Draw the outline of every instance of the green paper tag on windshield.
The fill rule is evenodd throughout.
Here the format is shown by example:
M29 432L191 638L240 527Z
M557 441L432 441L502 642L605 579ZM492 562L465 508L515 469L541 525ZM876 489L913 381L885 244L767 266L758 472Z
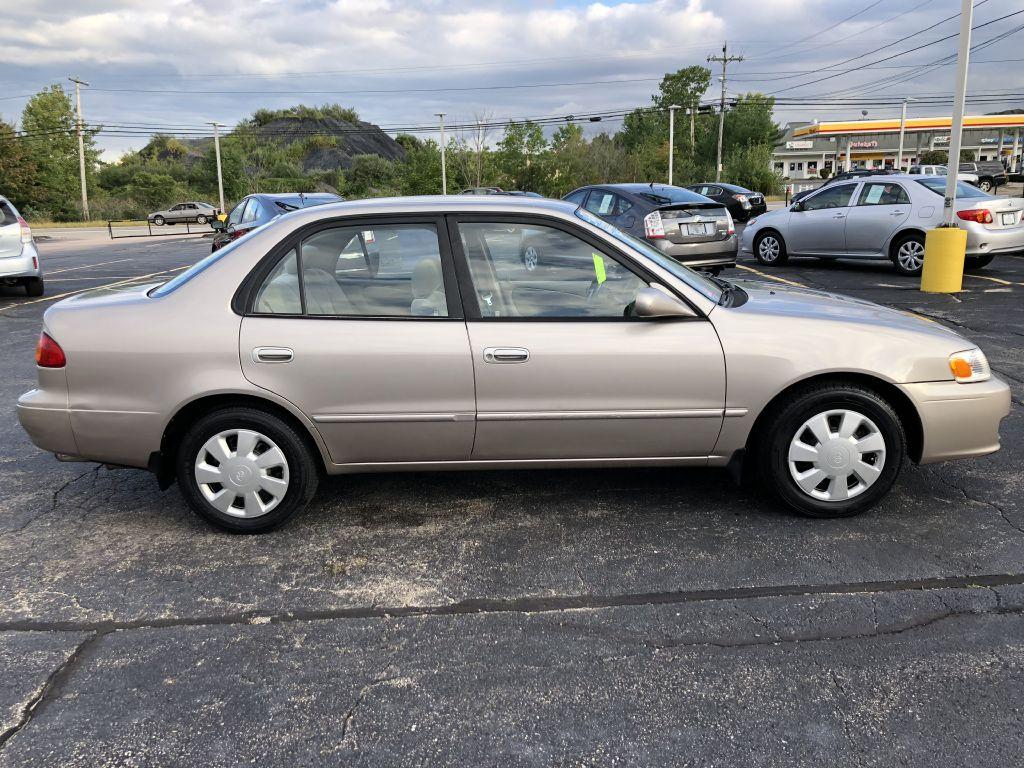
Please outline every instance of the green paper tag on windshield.
M595 275L598 285L602 284L607 280L605 265L603 257L597 253L592 253Z

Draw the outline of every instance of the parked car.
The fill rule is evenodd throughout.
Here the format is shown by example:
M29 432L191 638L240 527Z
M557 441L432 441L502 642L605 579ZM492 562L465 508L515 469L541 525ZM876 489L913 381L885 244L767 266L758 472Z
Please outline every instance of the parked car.
M343 197L330 193L285 193L283 194L254 194L242 199L231 211L225 220L215 219L211 226L216 230L212 244L212 251L217 251L225 245L281 215L307 207L341 201Z
M68 298L46 311L37 352L39 386L18 399L17 416L35 444L64 458L150 469L164 488L176 478L186 501L201 517L231 532L260 532L284 523L313 497L321 473L657 465L731 467L739 477L758 473L769 490L795 510L814 517L849 516L873 506L894 484L906 458L922 463L987 454L999 448L998 425L1010 408L1010 392L973 343L940 324L870 303L778 284L722 280L701 275L580 207L550 200L452 196L366 200L312 207L282 217L162 284L134 285ZM588 249L590 262L550 274L507 267L500 254L516 231L560 237L566 249ZM410 274L373 272L365 243L391 242L409 232Z
M763 195L737 185L716 182L690 185L685 188L726 206L734 221L744 222L753 216L766 212L767 205Z
M0 196L0 284L8 286L22 285L29 296L38 297L44 294L44 282L41 262L30 227L14 206L7 198Z
M830 185L785 208L767 213L749 221L742 235L742 249L755 255L758 261L766 265L783 265L790 256L810 255L829 258L891 260L902 275L920 274L923 265L925 232L942 222L945 177L901 174L869 178ZM957 182L956 223L968 232L966 268L976 269L987 266L997 254L1024 250L1024 222L1022 218L1022 200L991 196L964 182Z
M536 192L513 190L504 190L498 187L475 187L463 190L458 194L467 195L498 195L521 196L540 198L544 196Z
M948 174L948 167L944 165L913 165L908 169L908 173L917 175L936 176L946 177ZM979 177L973 173L957 171L957 180L977 186L979 183Z
M978 186L984 193L1007 183L1008 177L1006 170L1000 161L981 161L979 162L961 162L958 168L959 172L975 173L978 177Z
M716 274L726 267L734 266L738 247L733 220L726 206L685 188L660 184L625 183L618 184L593 185L577 189L562 198L579 206L631 235L645 240L672 258L690 266L708 270ZM523 260L528 269L533 269L548 258L541 250L524 247Z
M148 215L149 222L156 226L171 225L181 223L196 223L202 225L215 220L219 212L214 206L208 203L196 201L190 201L177 204L165 210L153 212Z
M791 197L790 202L796 202L805 198L817 190L825 186L839 182L862 178L867 176L882 175L889 175L895 173L890 169L868 169L856 168L848 171L841 172L827 179L818 187L813 189L803 190L795 194Z

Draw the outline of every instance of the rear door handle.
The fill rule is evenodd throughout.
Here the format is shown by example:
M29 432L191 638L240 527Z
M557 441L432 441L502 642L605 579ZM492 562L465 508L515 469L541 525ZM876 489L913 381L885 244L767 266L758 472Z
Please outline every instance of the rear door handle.
M839 213L837 213L832 217L838 219L845 218L845 214Z
M889 214L892 216L901 216L905 215L904 212L900 211L894 211Z
M527 362L529 358L529 352L526 348L516 347L488 347L483 350L483 358L485 362L496 364L521 363Z
M293 349L281 347L258 347L252 350L252 357L255 362L270 363L282 363L291 362L294 357Z

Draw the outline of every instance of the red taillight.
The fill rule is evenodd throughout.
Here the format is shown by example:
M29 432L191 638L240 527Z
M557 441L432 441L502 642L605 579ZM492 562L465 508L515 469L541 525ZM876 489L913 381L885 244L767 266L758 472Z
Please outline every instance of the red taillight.
M243 236L250 230L248 229L237 229L230 233L230 240L233 240Z
M649 239L661 239L665 237L665 231L663 221L659 211L656 210L644 217L645 237Z
M993 222L993 216L990 210L986 209L969 209L957 211L957 217L963 220L978 223L988 224Z
M56 341L45 332L41 332L36 351L36 362L38 366L46 368L60 368L66 366L66 357L62 349Z
M19 216L17 220L20 226L21 238L20 237L22 244L28 244L32 242L32 237L30 227L23 217Z

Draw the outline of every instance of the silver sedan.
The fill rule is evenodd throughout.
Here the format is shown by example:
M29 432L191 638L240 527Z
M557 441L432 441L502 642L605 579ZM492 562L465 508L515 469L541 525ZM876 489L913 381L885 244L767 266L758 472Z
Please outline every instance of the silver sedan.
M255 229L164 284L107 289L66 299L47 310L37 352L39 386L19 398L18 417L35 444L62 457L150 469L165 488L176 478L186 501L205 519L226 530L255 533L281 524L311 499L322 474L468 469L645 466L730 467L740 477L759 477L768 491L799 512L816 517L854 515L884 497L908 459L923 463L982 455L999 449L998 423L1009 412L1010 394L974 343L934 322L865 302L777 285L707 278L592 214L565 202L501 196L447 196L356 201L303 208ZM520 262L520 241L541 238L558 254L588 254L546 269L529 270Z
M783 265L790 256L812 256L851 259L891 260L899 272L908 275L919 275L923 266L925 232L941 223L946 179L940 176L895 174L887 176L880 175L829 185L785 208L766 213L748 222L741 239L741 251L753 254L763 265ZM958 182L955 223L968 233L966 267L977 269L988 265L997 254L1024 251L1024 202L1019 198L995 197L963 182Z

